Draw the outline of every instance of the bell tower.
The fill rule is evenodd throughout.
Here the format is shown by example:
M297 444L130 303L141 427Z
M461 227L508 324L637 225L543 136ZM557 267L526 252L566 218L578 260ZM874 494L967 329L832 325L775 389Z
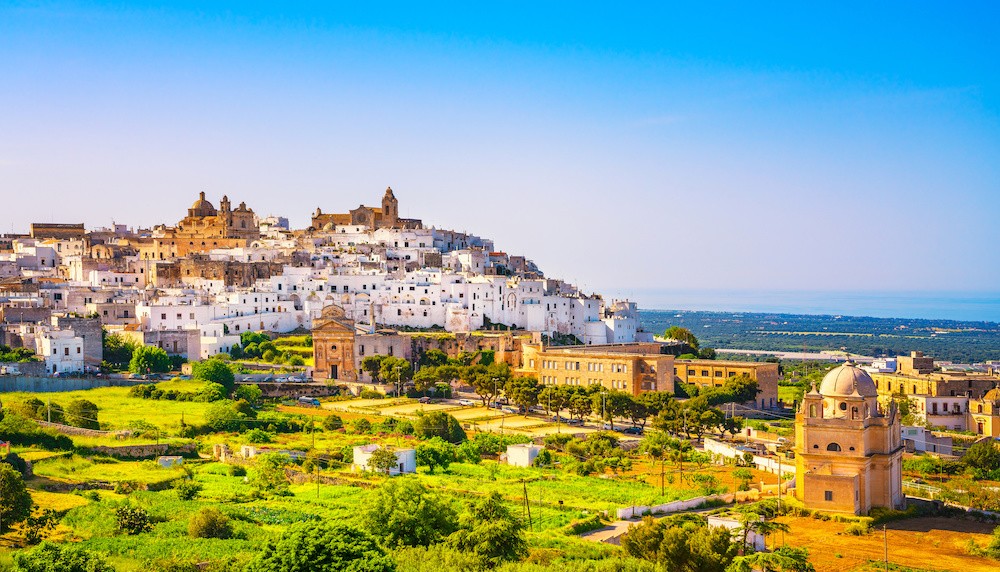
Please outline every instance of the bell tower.
M391 187L388 187L382 200L382 222L384 226L394 226L398 220L398 203L392 191Z

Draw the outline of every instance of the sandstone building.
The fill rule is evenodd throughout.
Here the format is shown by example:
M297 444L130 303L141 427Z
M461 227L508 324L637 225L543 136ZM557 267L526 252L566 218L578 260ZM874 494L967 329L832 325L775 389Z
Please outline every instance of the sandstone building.
M745 375L757 382L759 391L753 407L763 409L777 407L778 403L777 393L778 389L778 381L780 377L779 364L764 362L748 362L693 359L695 360L677 360L674 365L674 373L677 381L704 387L722 387L729 377Z
M652 343L590 345L547 347L542 344L522 344L523 366L516 371L520 375L530 375L536 377L542 385L599 385L635 396L648 391L674 392L673 355L660 354L660 344Z
M369 207L362 205L346 214L324 214L318 207L312 218L311 229L318 231L332 231L337 226L362 226L371 229L385 228L416 229L422 228L422 222L417 219L403 219L398 216L398 201L395 197L391 188L387 188L381 204L381 208Z
M884 410L878 402L878 392L870 376L852 363L848 362L828 372L818 390L814 387L805 397L796 417L796 497L810 509L857 514L866 514L872 507L903 508L902 477L902 446L900 415L893 400Z

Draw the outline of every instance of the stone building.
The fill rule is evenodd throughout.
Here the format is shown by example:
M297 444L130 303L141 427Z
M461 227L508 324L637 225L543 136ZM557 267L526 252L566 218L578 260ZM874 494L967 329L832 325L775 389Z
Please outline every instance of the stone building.
M232 209L231 204L227 196L223 196L218 211L205 197L205 193L201 192L198 199L188 211L188 216L178 222L175 232L177 237L213 238L254 240L260 237L259 228L253 210L247 208L245 203L241 203L236 209Z
M84 223L76 224L44 223L32 223L30 229L30 234L32 238L57 239L83 239L86 234Z
M625 392L634 396L647 391L674 392L673 356L659 353L659 344L610 344L606 345L546 347L542 344L527 344L523 345L523 366L515 371L520 375L530 375L536 377L542 385L579 385L586 386L598 384L606 388Z
M904 498L902 491L902 445L900 415L893 400L885 410L879 405L877 389L871 377L853 363L848 362L828 372L818 390L814 387L804 398L795 422L796 440L796 497L810 509L857 514L866 514L872 507L903 508Z
M777 392L780 375L779 370L779 364L763 362L746 362L711 360L677 360L674 366L674 374L677 381L704 387L722 387L729 377L745 375L757 381L759 392L753 407L762 409L775 408L778 404Z
M985 393L981 398L969 399L968 404L970 429L982 435L996 438L1000 436L1000 389L995 388Z
M314 320L312 329L314 356L314 366L313 379L317 381L338 381L353 382L357 381L357 370L355 366L355 339L356 333L354 321L346 317L343 309L335 305L324 307L319 318Z
M348 225L363 226L371 229L386 228L401 228L418 229L422 228L422 221L415 219L403 219L398 216L398 201L395 197L391 188L387 188L381 204L381 208L362 205L346 214L324 214L318 207L312 218L311 229L318 231L332 231L337 226L344 226Z

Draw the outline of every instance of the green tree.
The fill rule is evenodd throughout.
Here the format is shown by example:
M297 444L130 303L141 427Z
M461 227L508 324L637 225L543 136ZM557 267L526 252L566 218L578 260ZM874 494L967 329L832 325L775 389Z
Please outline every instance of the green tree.
M262 398L262 391L258 385L250 384L241 384L235 387L234 398L238 400L241 399L246 401L251 404L259 404Z
M664 336L666 338L680 341L684 343L692 349L697 352L699 348L699 342L692 332L687 328L676 326L672 326L665 331Z
M457 455L456 446L436 436L418 444L416 450L416 461L418 465L428 467L430 473L434 472L435 467L440 467L445 471L451 463L456 461Z
M495 491L471 505L467 513L462 516L459 529L447 538L447 544L459 550L476 555L484 567L494 568L504 562L521 560L528 552L523 523L505 506L499 493Z
M11 572L115 572L115 569L98 555L73 544L62 545L46 541L29 551L15 552L13 556L14 564Z
M425 392L436 384L439 380L436 369L437 368L424 366L413 377L414 389L419 392Z
M739 468L733 471L732 476L739 481L738 491L748 491L750 482L753 478L751 471L747 468Z
M388 356L383 358L380 365L379 376L384 383L396 385L400 388L413 379L413 371L412 364L405 359Z
M134 351L137 346L136 342L117 333L108 334L107 331L102 329L103 339L103 360L118 367L123 367L129 365Z
M225 363L220 360L214 359L208 359L201 362L195 363L192 368L194 378L196 379L218 383L224 387L227 395L231 394L235 387L235 377L232 370Z
M981 476L1000 468L1000 449L994 441L981 441L969 447L962 459L964 463L975 471Z
M267 453L256 456L256 463L250 481L253 486L261 491L276 491L281 490L287 487L287 476L285 470L286 466L291 463L290 459L285 455L277 453Z
M372 429L371 423L368 419L364 418L356 418L352 423L352 428L354 433L362 434L369 433Z
M198 496L203 489L202 485L192 479L177 479L170 484L177 494L179 500L192 500Z
M228 400L220 400L212 403L206 410L204 414L204 419L207 425L215 431L239 431L243 426L246 416L236 409L235 402Z
M726 572L814 572L815 568L808 560L808 548L795 548L786 546L777 548L772 553L762 552L756 553L745 556L737 556Z
M514 403L523 409L526 417L529 408L538 404L538 400L540 388L538 381L535 377L526 376L528 377L515 377L506 383L505 388L505 395Z
M244 572L395 572L396 568L392 559L372 536L359 530L327 522L308 521L291 525L278 539L268 542L247 566Z
M69 402L66 411L66 420L69 425L82 428L100 430L100 425L98 419L98 407L93 403L87 400L80 399Z
M564 393L569 394L569 398L567 402L568 407L571 417L576 418L581 420L592 413L593 409L593 402L592 398L589 394L582 392L569 393L569 386L564 386Z
M591 403L594 412L603 412L603 421L609 421L613 430L614 428L614 418L626 415L628 411L629 404L632 400L631 396L623 392L614 390L604 392L594 393L591 397Z
M568 405L568 401L571 396L563 389L567 386L559 386L552 385L543 387L539 393L538 401L545 409L548 414L557 414Z
M395 452L384 446L375 449L371 454L367 463L368 468L373 471L383 472L388 475L391 469L398 467L398 458Z
M466 439L466 434L457 419L451 415L443 411L433 411L424 414L418 418L414 426L414 434L422 438L440 437L446 441L457 444Z
M134 349L129 365L129 371L136 374L159 373L170 371L171 364L170 360L165 351L161 348L143 345L140 345Z
M33 503L32 499L23 481L21 473L8 463L0 463L0 518L3 532L11 530L12 525L22 522L30 516Z
M364 357L360 368L371 376L373 382L377 383L381 382L381 362L388 356L376 355Z
M457 526L457 516L450 503L428 489L416 478L412 476L388 480L369 496L361 516L362 526L381 541L384 546L391 548L402 546L428 546L439 542L453 532Z
M503 391L512 375L509 366L503 362L499 362L485 367L481 365L471 366L465 371L467 376L471 374L471 379L467 380L475 392L482 400L484 406L496 399Z

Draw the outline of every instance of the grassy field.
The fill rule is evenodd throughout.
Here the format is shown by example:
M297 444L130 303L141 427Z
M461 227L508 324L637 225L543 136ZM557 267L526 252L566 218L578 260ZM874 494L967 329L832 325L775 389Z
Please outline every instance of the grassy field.
M65 408L72 400L85 399L97 404L99 411L98 419L102 424L114 429L127 429L132 421L141 421L155 425L166 430L176 430L179 426L182 418L195 423L201 423L209 404L199 402L160 400L152 401L128 396L129 387L105 387L96 389L67 392L39 393L16 392L3 394L4 404L22 402L33 397L44 402L50 400ZM196 391L204 385L202 381L185 380L157 382L157 388L165 390Z
M104 481L113 482L128 481L142 483L158 483L167 482L180 478L184 473L180 467L162 468L154 461L149 460L137 461L123 461L107 458L85 458L78 455L72 455L65 457L54 457L35 463L34 468L35 474L41 477L76 482L95 481Z

